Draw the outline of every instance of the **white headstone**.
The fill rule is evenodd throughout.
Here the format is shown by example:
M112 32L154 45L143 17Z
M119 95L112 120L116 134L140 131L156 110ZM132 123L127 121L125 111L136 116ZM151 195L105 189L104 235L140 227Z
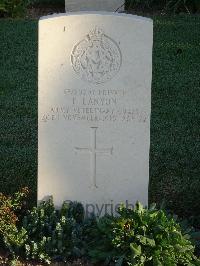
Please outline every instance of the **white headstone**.
M98 214L113 211L119 203L133 204L138 200L147 206L148 202L149 161L150 131L151 93L152 63L153 24L150 19L129 15L106 13L75 13L70 15L50 16L39 20L39 109L38 200L42 199L46 196L53 195L56 205L60 206L64 200L81 201L88 212L94 211Z
M123 11L124 9L124 0L65 0L65 8L66 12L86 11L105 11L116 12Z

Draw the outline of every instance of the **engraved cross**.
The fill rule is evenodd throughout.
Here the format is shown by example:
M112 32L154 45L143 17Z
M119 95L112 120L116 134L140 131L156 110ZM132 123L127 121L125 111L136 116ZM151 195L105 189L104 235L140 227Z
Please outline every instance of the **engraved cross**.
M111 148L97 149L97 140L96 136L97 130L99 128L95 127L91 127L90 130L90 135L91 133L90 139L91 141L90 146L89 148L75 147L75 151L87 153L91 154L90 155L90 162L91 174L91 178L92 186L95 188L97 188L96 175L96 166L97 154L99 154L112 155L113 151L113 147Z

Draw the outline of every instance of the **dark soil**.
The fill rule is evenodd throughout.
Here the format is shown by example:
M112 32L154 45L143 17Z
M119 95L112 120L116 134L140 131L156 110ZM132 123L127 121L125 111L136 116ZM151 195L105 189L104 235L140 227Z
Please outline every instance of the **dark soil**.
M0 251L0 265L4 266L5 264L6 266L9 260L8 258L8 254L5 252L1 250Z

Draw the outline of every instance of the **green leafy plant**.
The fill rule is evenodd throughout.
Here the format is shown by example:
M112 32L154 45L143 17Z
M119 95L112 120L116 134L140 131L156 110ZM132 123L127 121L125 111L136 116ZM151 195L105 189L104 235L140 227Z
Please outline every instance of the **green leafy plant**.
M194 247L189 239L189 235L182 232L180 226L172 217L168 217L163 210L158 210L153 206L146 210L141 204L137 203L134 209L126 209L124 206L120 207L118 212L119 216L116 217L108 216L103 217L96 221L96 222L90 230L90 240L88 246L89 254L93 261L96 262L114 263L119 266L125 263L129 265L200 265L198 260L194 254Z
M27 259L34 259L48 263L52 260L60 260L65 261L74 256L75 255L77 256L79 248L79 239L80 223L82 222L84 211L82 205L78 203L70 203L64 202L60 210L56 210L53 201L52 196L49 200L42 202L39 206L34 208L30 211L28 215L24 217L23 222L23 228L27 231L28 239L24 245L25 251L25 255Z
M23 206L24 200L27 196L29 191L26 187L19 192L15 193L12 197L10 196L5 196L4 194L0 193L0 234L1 240L13 255L17 252L24 243L26 240L26 230L22 228L22 229L18 230L17 224L19 220L17 215L19 211L20 210L21 210Z
M100 218L93 217L84 217L84 209L81 203L73 202L64 202L60 209L55 208L52 196L48 200L42 202L27 213L23 218L21 224L16 214L23 206L23 198L28 194L26 189L14 194L14 197L6 197L0 193L0 233L5 245L13 255L14 259L20 257L29 260L33 259L41 262L45 262L49 264L53 261L68 261L75 258L85 257L90 259L94 262L102 262L113 265L113 262L116 266L125 265L141 266L162 265L200 265L200 262L194 254L194 246L190 239L190 235L195 239L199 239L199 233L189 229L186 223L180 220L180 225L177 217L157 209L154 204L148 209L145 208L138 202L133 209L128 209L122 206L118 209L118 214L115 216L106 215Z

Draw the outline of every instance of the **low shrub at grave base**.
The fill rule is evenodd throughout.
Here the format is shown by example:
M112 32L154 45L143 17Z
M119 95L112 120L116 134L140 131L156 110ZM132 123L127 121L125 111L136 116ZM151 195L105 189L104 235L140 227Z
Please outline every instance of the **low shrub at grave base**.
M198 265L200 263L194 255L194 248L189 239L190 236L181 231L181 227L172 217L168 217L163 210L156 210L155 205L146 210L140 203L137 203L134 210L127 209L123 207L119 208L119 217L114 217L106 216L98 220L93 231L89 227L90 241L88 245L89 249L89 254L94 262L102 261L109 262L111 261L116 263L116 265L122 265L124 261L129 265Z
M33 208L23 220L23 228L26 230L28 238L24 246L25 254L26 259L34 259L48 263L52 260L66 261L70 258L78 257L82 255L81 250L82 243L81 242L81 224L83 223L84 211L83 206L79 203L63 203L61 210L55 210L52 197L47 201L42 203L37 207Z
M68 203L64 202L60 210L55 209L52 197L49 200L32 209L22 218L18 224L14 222L14 229L12 232L12 237L6 238L7 230L4 230L4 225L0 224L0 232L3 237L4 244L10 251L15 258L18 257L28 260L33 260L49 263L52 261L62 261L64 262L79 258L84 258L96 263L101 263L113 265L170 265L200 265L200 262L194 254L194 247L188 235L174 219L173 217L168 215L162 210L158 210L153 206L146 210L139 202L135 205L134 209L128 209L123 206L119 208L117 217L106 215L100 218L92 217L85 218L83 206L79 203ZM13 207L19 208L22 194L15 194L19 200L9 199ZM8 224L12 226L12 222L8 220ZM8 202L5 197L2 201Z
M19 229L17 227L17 222L19 222L19 210L21 210L24 204L24 199L27 197L28 191L26 187L19 192L15 193L13 197L8 197L0 193L0 243L5 245L13 255L24 242L26 238L25 236L27 231L23 228Z

